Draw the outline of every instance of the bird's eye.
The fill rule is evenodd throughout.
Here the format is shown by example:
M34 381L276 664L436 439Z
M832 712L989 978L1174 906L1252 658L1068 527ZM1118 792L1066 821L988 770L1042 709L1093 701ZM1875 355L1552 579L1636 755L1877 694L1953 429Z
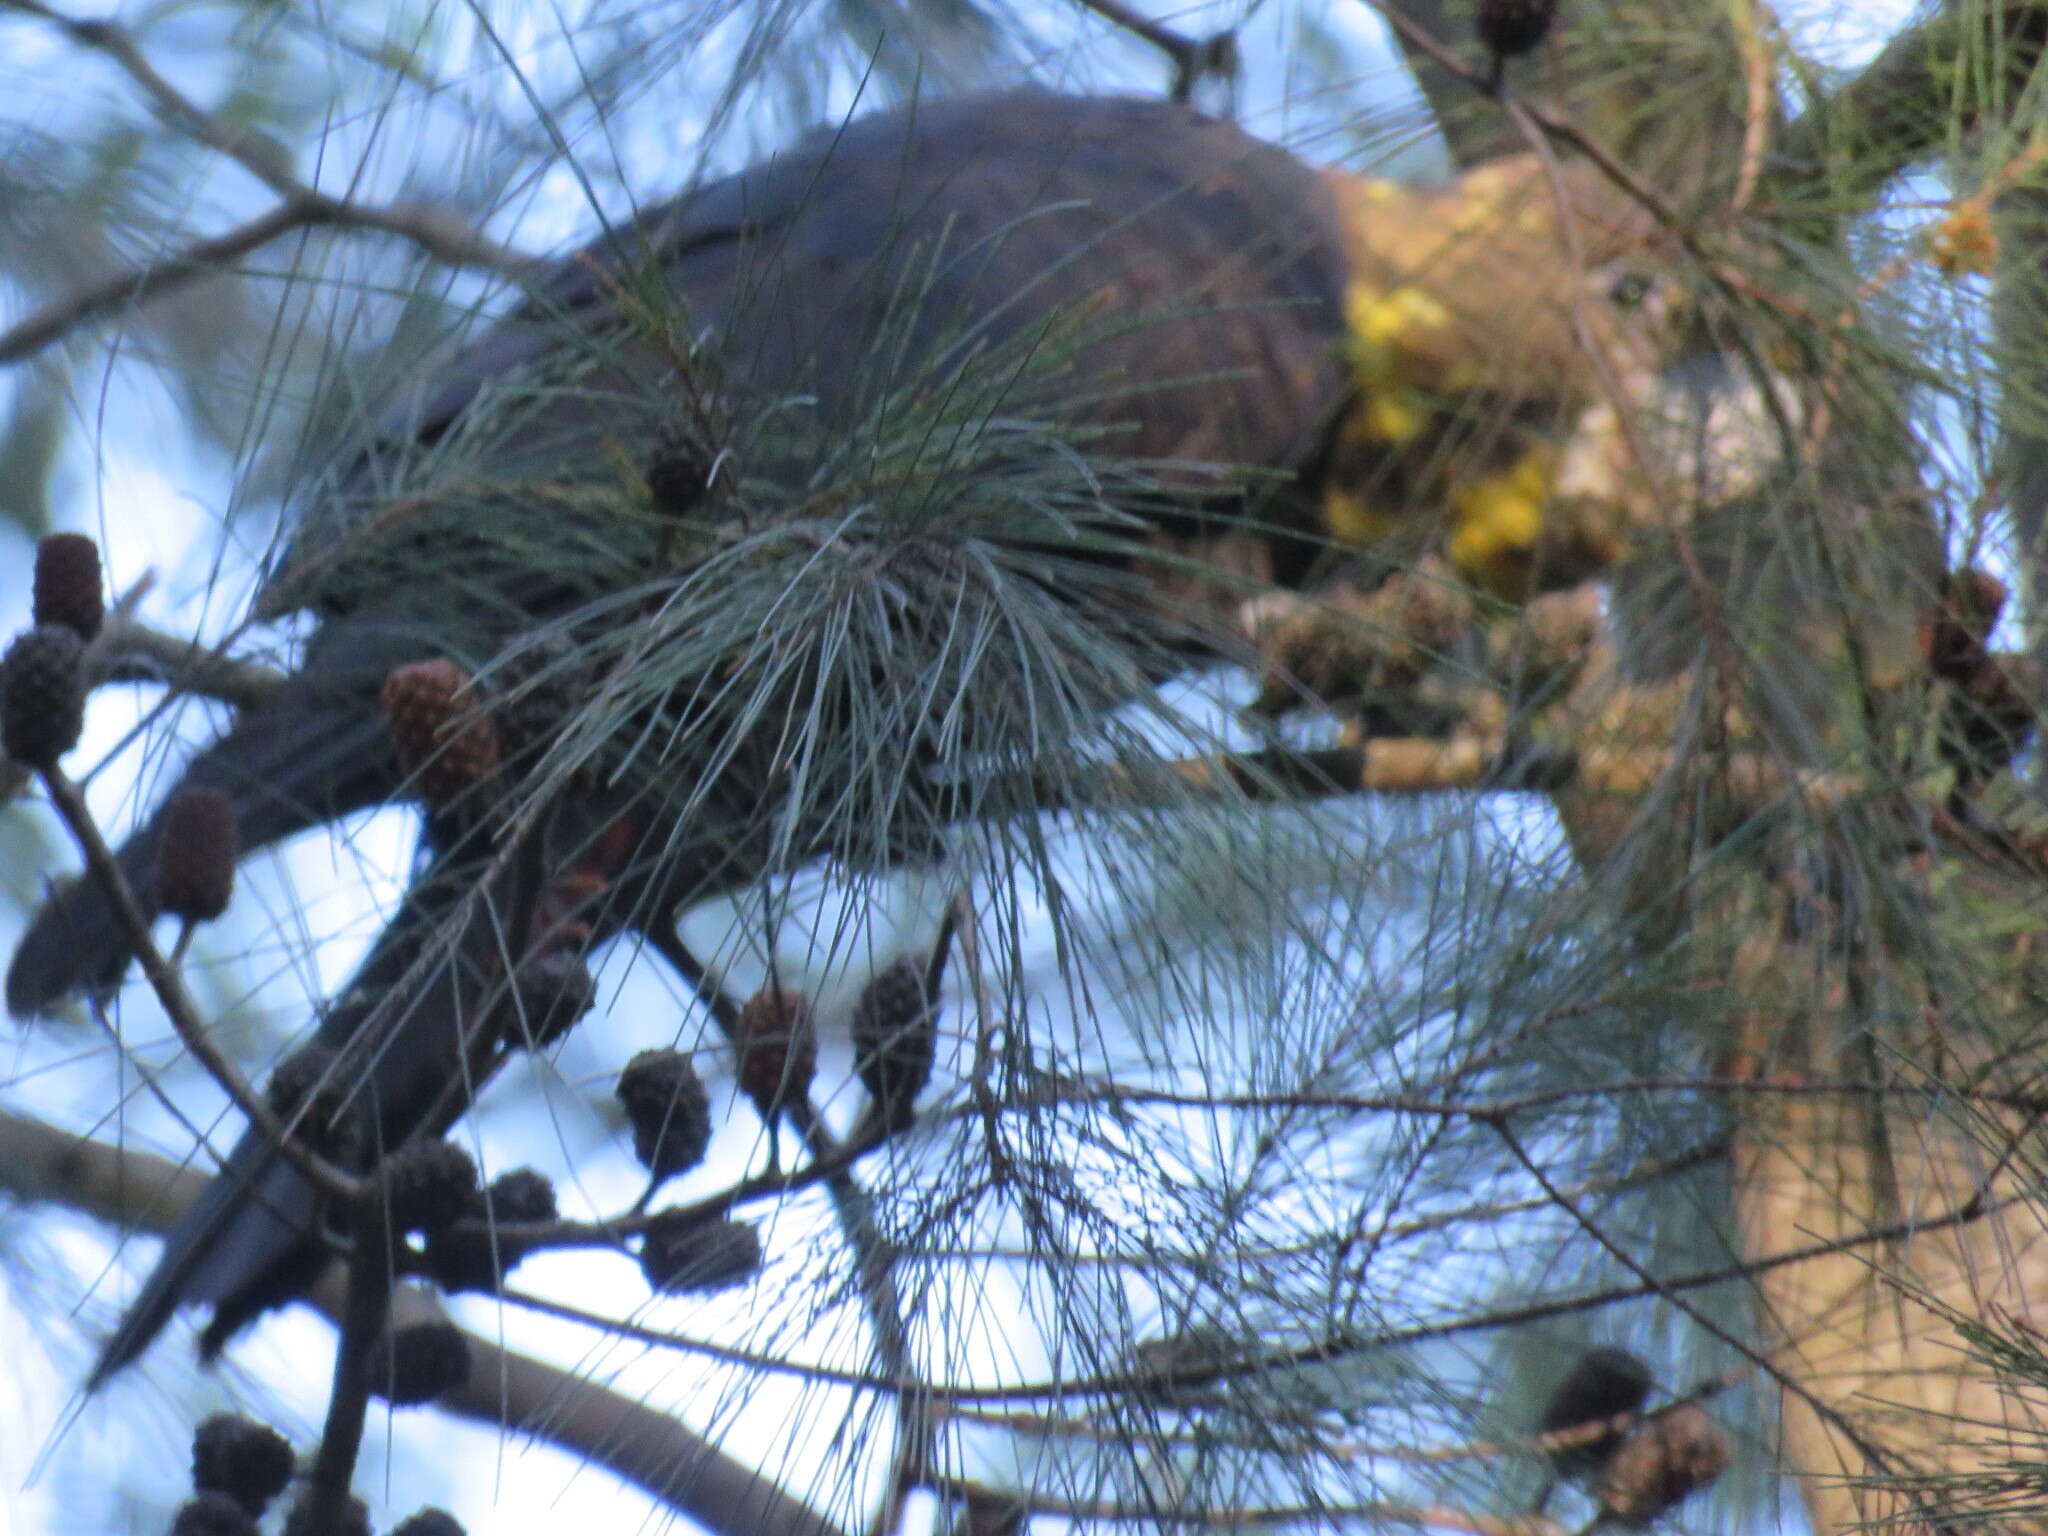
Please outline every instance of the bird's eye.
M1616 306L1626 309L1636 308L1649 296L1653 281L1644 273L1632 272L1620 275L1613 280L1609 288L1609 298Z

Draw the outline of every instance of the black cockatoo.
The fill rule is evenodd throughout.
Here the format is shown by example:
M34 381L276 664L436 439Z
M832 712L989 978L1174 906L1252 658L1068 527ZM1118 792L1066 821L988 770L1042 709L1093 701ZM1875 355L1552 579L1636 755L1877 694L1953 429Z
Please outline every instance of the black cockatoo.
M585 943L816 856L916 856L921 826L945 817L939 785L1015 742L974 724L1043 714L1059 737L1226 627L1185 593L1214 593L1203 562L1225 543L1235 576L1302 585L1358 546L1441 550L1474 581L1507 596L1614 557L1627 531L1571 510L1588 490L1571 436L1610 380L1654 369L1661 324L1636 264L1653 253L1652 226L1595 178L1506 161L1429 190L1326 171L1179 104L1022 91L909 105L817 134L767 163L652 209L566 261L508 317L428 377L376 439L306 496L293 541L258 600L264 615L310 608L318 621L295 675L188 765L181 783L231 797L245 851L417 790L377 704L394 667L453 657L530 719L553 687L571 698L527 730L523 784L429 812L427 870L319 1031L356 1082L357 1161L461 1110L480 1064L462 1044L510 902L543 926L564 888L603 894L576 917ZM99 1363L94 1384L138 1354L181 1301L214 1304L209 1350L257 1311L297 1293L325 1259L311 1189L262 1142L248 1138L179 1231ZM130 952L100 891L77 882L56 893L17 949L6 985L16 1015L120 981ZM838 776L915 808L857 850ZM525 866L508 854L511 801L553 807ZM120 860L147 901L161 818L131 837ZM826 765L817 744L859 735L865 754ZM870 654L832 627L840 623L886 637ZM915 683L874 670L907 648Z

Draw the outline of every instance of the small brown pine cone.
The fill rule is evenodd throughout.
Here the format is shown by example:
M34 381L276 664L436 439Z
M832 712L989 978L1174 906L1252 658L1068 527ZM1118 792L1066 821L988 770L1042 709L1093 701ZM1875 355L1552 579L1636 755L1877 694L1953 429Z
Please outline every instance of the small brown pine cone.
M374 1392L396 1408L426 1404L468 1383L471 1361L468 1340L454 1323L436 1321L409 1324L384 1335L375 1346L370 1370Z
M30 768L51 768L76 745L82 732L85 695L82 676L84 641L66 625L48 624L31 629L17 636L0 660L0 743L13 761Z
M166 807L153 875L159 908L190 923L212 921L224 914L231 898L240 851L238 824L234 805L227 795L213 790L189 789L179 792Z
M38 543L33 580L33 617L35 625L63 624L88 642L97 635L104 621L105 608L99 551L93 539L73 532L48 535Z
M1558 7L1558 0L1477 0L1475 26L1480 42L1498 59L1519 57L1533 51L1541 44L1553 25Z
M651 1288L661 1292L710 1294L745 1283L757 1276L763 1261L759 1237L752 1225L728 1219L692 1217L673 1211L656 1214L645 1229L640 1264Z
M193 1485L198 1492L223 1494L235 1500L251 1517L258 1517L289 1482L295 1468L295 1456L286 1438L272 1427L248 1418L226 1413L211 1415L198 1426L193 1443Z
M751 997L742 1009L735 1040L736 1078L765 1121L773 1123L780 1105L807 1096L816 1067L816 1041L812 1007L806 995L770 983Z
M878 1111L893 1132L906 1128L913 1121L915 1100L929 1082L934 1064L938 1001L926 989L926 967L906 955L883 968L866 985L854 1009L850 1028L857 1071Z
M391 1530L390 1536L466 1536L466 1530L450 1513L432 1506L417 1511Z
M682 518L696 510L708 493L716 456L695 424L676 419L661 426L644 471L654 509L663 516Z
M265 1100L272 1112L312 1149L330 1158L340 1152L348 1138L350 1088L339 1072L339 1052L316 1041L300 1048L282 1061L273 1072L265 1091Z
M469 673L450 659L435 659L397 666L386 677L379 701L402 768L415 778L428 801L439 803L494 774L501 756L499 734L489 715L483 712Z
M1608 1517L1631 1528L1645 1527L1692 1494L1714 1482L1729 1466L1730 1452L1726 1432L1696 1404L1685 1404L1644 1421L1627 1436L1600 1481L1595 1493Z
M519 970L516 991L516 1005L511 1024L516 1042L529 1049L544 1049L565 1037L595 1006L598 987L578 948L549 948L531 957Z
M425 1270L445 1292L478 1291L496 1293L506 1276L529 1252L497 1228L506 1223L551 1222L559 1217L553 1183L534 1169L522 1168L498 1176L465 1211L466 1222L484 1222L492 1230L473 1233L445 1227L426 1238Z
M259 1528L255 1517L231 1496L215 1491L203 1491L179 1507L169 1529L169 1536L256 1536Z
M672 1048L639 1052L621 1074L615 1091L632 1128L636 1157L657 1181L664 1181L696 1167L705 1157L711 1134L709 1099L703 1084L687 1056Z
M317 1527L332 1532L337 1536L373 1536L367 1507L361 1499L351 1496L346 1498L337 1520L329 1525L316 1521L316 1507L313 1502L315 1496L309 1489L293 1506L284 1524L284 1536L303 1536Z
M466 1151L450 1142L438 1140L415 1143L400 1149L386 1160L381 1171L384 1204L392 1231L436 1231L472 1214L479 1198L478 1175L475 1163Z

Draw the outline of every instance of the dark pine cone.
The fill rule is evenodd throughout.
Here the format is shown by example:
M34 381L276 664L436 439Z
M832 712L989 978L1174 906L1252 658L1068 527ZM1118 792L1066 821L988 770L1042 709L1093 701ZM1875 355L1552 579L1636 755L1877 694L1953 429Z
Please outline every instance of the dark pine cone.
M154 880L160 909L189 923L213 921L224 913L231 898L240 850L238 824L233 802L223 793L204 789L181 790L167 806L157 850Z
M386 677L379 700L401 767L415 778L429 802L443 803L465 788L487 779L496 770L501 754L498 733L467 671L451 660L435 659L395 667Z
M522 1168L498 1176L465 1211L466 1222L486 1223L490 1230L473 1233L447 1228L429 1235L426 1245L426 1271L448 1293L468 1291L497 1292L505 1276L530 1250L509 1240L497 1227L509 1223L552 1222L559 1216L552 1181L534 1169Z
M180 1506L169 1529L169 1536L256 1536L258 1525L256 1519L234 1498L216 1491L205 1491Z
M681 518L695 511L707 495L716 456L695 424L678 419L661 426L644 471L654 509L664 516Z
M347 1123L349 1092L339 1073L339 1053L332 1048L315 1042L302 1047L284 1059L274 1071L264 1093L267 1105L307 1145L325 1157L341 1152Z
M927 990L925 967L903 956L875 975L864 989L852 1015L851 1032L858 1074L891 1131L904 1130L914 1118L914 1102L928 1083L933 1069L937 1020L936 1000Z
M742 1008L735 1039L736 1079L764 1119L772 1124L780 1105L807 1096L816 1067L816 1041L811 1003L805 995L771 983L756 993Z
M33 580L33 621L38 626L54 624L70 628L84 640L94 639L104 622L105 608L99 551L93 539L73 532L48 535L38 543Z
M345 1499L339 1522L327 1528L342 1536L373 1536L367 1507L361 1499L350 1496ZM295 1503L285 1522L284 1536L302 1536L314 1528L314 1510L310 1493Z
M260 1516L271 1501L288 1485L295 1467L295 1456L287 1440L275 1429L243 1416L217 1413L202 1422L195 1433L193 1445L193 1485L198 1492L221 1494L233 1499L251 1518Z
M1603 1347L1588 1350L1580 1356L1546 1402L1539 1423L1539 1433L1547 1435L1607 1421L1639 1410L1652 1389L1653 1379L1647 1365L1630 1352L1619 1348ZM1571 1477L1597 1473L1613 1456L1625 1437L1625 1429L1611 1428L1596 1439L1553 1450L1550 1458L1559 1475Z
M478 1172L468 1152L448 1141L419 1142L402 1148L385 1161L382 1171L385 1204L393 1231L436 1231L471 1213L478 1198Z
M468 1383L471 1363L468 1342L461 1330L452 1323L436 1321L406 1325L388 1334L375 1345L371 1373L374 1392L397 1408L428 1403Z
M426 1507L408 1517L391 1531L390 1536L466 1536L465 1528L450 1514L436 1507Z
M658 1214L650 1220L643 1238L641 1266L650 1286L661 1292L709 1294L749 1282L761 1270L763 1259L759 1237L752 1225L728 1219L692 1217L673 1211Z
M49 768L76 745L82 732L85 694L81 672L85 646L76 631L62 624L47 624L25 631L14 640L0 661L0 744L14 761L29 768Z
M706 1089L687 1056L673 1049L642 1051L632 1059L620 1077L615 1091L633 1130L635 1156L657 1181L664 1181L696 1167L705 1157L711 1135L710 1110Z
M516 986L516 1008L511 1026L517 1043L533 1051L547 1048L566 1036L595 1006L598 988L578 946L572 944L566 947L548 947L530 957L519 969Z
M1476 0L1475 25L1480 42L1498 59L1519 57L1535 50L1542 42L1553 24L1558 7L1558 0Z

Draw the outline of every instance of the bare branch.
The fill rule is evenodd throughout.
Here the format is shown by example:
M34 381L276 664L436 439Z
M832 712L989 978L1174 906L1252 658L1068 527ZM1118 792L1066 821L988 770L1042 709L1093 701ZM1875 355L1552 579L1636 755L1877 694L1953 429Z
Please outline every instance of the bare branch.
M273 139L205 111L169 83L151 64L126 31L111 23L73 19L35 0L0 0L0 5L45 20L81 44L110 56L142 89L160 116L177 130L231 158L278 195L277 205L239 227L86 285L41 307L0 335L0 365L30 357L84 323L114 309L143 302L213 274L291 232L320 226L383 233L403 238L448 265L479 268L525 281L546 265L530 256L495 242L442 211L423 204L368 205L327 195L294 175L285 148Z
M838 1527L665 1412L571 1372L508 1349L487 1336L465 1331L473 1367L467 1384L436 1401L441 1409L476 1422L525 1433L599 1466L712 1529L752 1531L765 1536L844 1536ZM0 1182L18 1198L57 1204L123 1227L162 1233L172 1228L208 1183L206 1173L144 1152L66 1133L32 1119L0 1111ZM395 1317L406 1321L447 1318L429 1292L407 1286L394 1301ZM338 1318L344 1297L338 1264L308 1298L330 1321Z

